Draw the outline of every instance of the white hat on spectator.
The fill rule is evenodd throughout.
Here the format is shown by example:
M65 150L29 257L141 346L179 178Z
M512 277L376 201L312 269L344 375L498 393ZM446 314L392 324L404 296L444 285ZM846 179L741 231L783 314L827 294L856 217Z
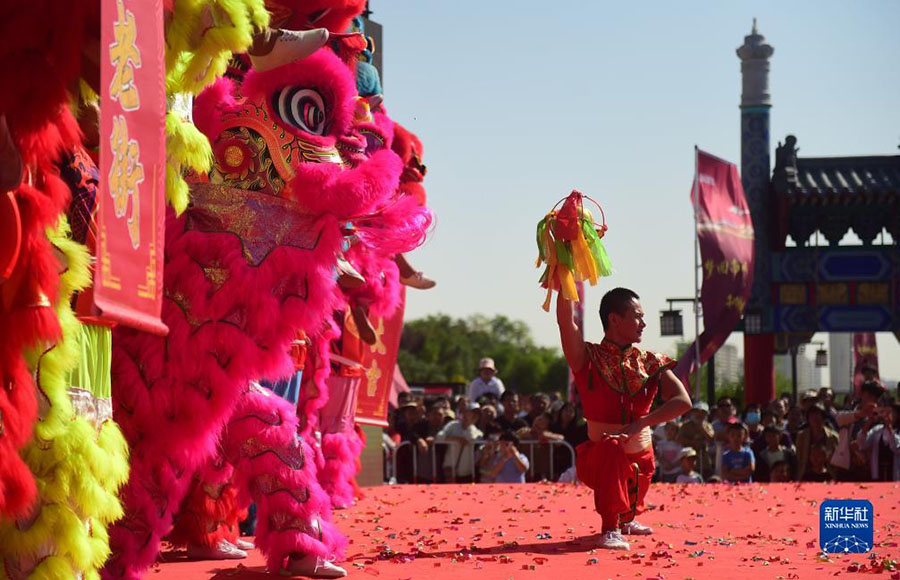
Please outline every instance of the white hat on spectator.
M686 447L682 449L679 455L679 459L689 457L696 457L697 453L695 449L691 447Z
M479 410L481 407L479 403L475 402L471 402L467 404L466 409L467 410L471 411L475 410Z
M488 357L480 359L479 366L479 370L486 369L493 370L491 371L497 372L497 370L493 359Z
M709 408L707 403L702 401L697 401L699 402L694 403L692 407L693 409L697 410L701 410L707 413L709 413Z

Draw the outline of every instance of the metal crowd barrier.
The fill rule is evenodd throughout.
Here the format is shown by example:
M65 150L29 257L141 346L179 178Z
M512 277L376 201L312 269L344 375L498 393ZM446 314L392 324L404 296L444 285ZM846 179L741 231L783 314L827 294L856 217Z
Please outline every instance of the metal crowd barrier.
M534 453L535 445L549 445L550 475L555 475L554 451L557 446L565 447L569 452L571 459L570 465L575 465L576 454L574 448L567 441L547 441L545 442L524 440L519 442L519 447L526 445L529 446L529 475L533 477L535 468ZM402 441L392 452L386 445L382 445L386 454L385 461L385 472L390 471L391 477L386 476L387 482L397 477L397 459L400 449L408 445L411 449L413 471L412 475L414 483L418 481L418 448L410 441ZM437 479L438 472L436 448L440 445L452 447L461 445L455 441L434 441L428 451L432 465L432 476ZM473 475L476 475L476 463L475 459L476 447L482 447L493 440L474 440L468 447L472 464ZM456 464L451 466L452 477L454 481L457 475Z
M383 442L382 443L384 470L384 480L387 482L396 483L396 473L394 469L394 463L392 455L393 451L387 443Z

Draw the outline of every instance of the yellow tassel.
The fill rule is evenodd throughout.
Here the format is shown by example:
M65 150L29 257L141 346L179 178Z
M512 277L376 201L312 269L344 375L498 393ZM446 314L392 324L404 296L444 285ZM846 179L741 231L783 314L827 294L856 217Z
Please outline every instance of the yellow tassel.
M565 268L559 268L560 287L561 286L560 290L566 299L575 302L579 300L574 278L569 270Z
M578 236L572 245L573 254L575 258L577 266L577 278L580 280L589 280L591 285L596 285L599 277L595 262L586 241L580 232Z

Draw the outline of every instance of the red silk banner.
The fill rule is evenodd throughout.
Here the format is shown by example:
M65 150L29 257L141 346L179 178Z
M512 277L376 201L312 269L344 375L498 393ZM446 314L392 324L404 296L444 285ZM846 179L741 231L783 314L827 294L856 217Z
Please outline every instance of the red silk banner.
M161 320L165 202L165 142L164 129L166 106L165 90L163 12L161 0L102 0L101 45L101 151L100 156L101 194L98 200L97 266L95 274L94 303L105 318L149 332L165 334L168 330Z
M701 290L704 330L699 336L700 350L700 364L706 363L725 341L740 320L751 291L754 261L754 229L737 166L702 151L698 151L696 183L699 187L699 198L695 198L696 193L692 187L691 198L697 207L698 217L697 227L701 257L703 281ZM675 372L684 382L696 368L696 347L692 344L678 362Z
M864 382L863 367L871 367L874 371L874 376L877 380L879 376L876 337L874 333L854 333L853 338L854 378L854 392L855 396L859 396L861 384Z
M405 306L405 287L402 298L396 311L390 318L373 321L378 335L377 343L370 346L371 356L364 380L358 391L356 418L357 423L387 427L388 403L394 379L394 369L396 365L403 325Z

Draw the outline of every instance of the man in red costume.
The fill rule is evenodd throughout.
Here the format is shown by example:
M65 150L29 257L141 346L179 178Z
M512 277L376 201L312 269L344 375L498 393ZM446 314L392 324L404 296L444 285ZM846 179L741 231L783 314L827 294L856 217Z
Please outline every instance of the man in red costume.
M652 533L652 529L633 520L643 509L643 502L654 471L654 460L651 442L651 428L680 416L691 409L690 399L683 385L670 370L676 362L665 355L644 351L633 345L641 341L645 321L638 294L624 288L616 288L606 293L602 299L599 312L606 336L600 344L586 343L573 315L572 303L560 295L557 302L557 316L563 350L575 378L576 386L583 405L590 440L577 448L576 471L580 480L594 490L595 507L602 519L601 548L628 550L630 545L621 534L645 535ZM653 412L649 411L658 390L665 402Z

